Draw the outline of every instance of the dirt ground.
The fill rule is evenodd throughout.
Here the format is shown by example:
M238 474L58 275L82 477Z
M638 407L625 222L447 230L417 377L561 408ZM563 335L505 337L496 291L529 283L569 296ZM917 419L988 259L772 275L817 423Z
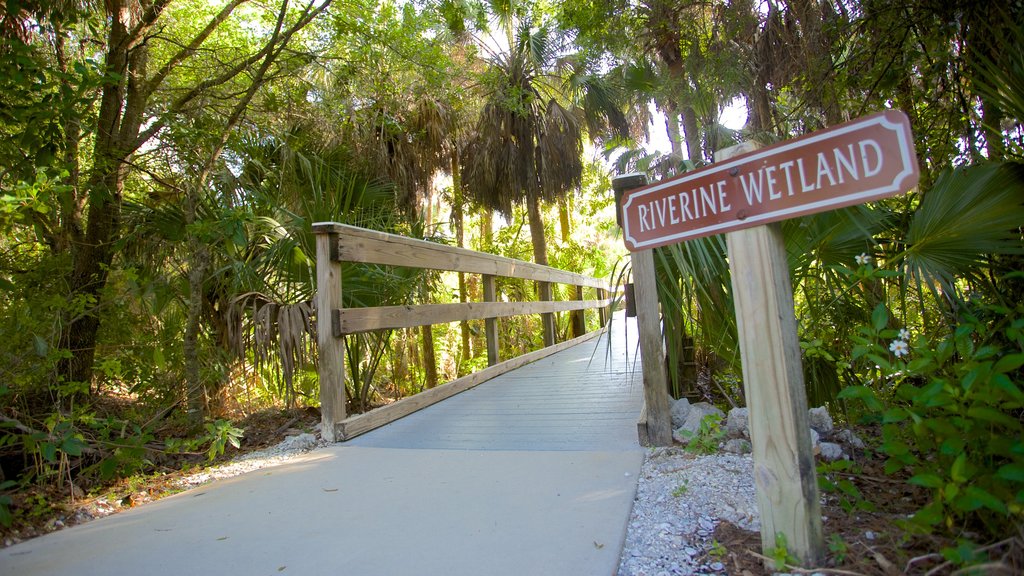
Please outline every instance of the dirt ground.
M822 511L826 558L823 566L813 570L803 570L789 565L771 569L765 566L775 567L775 559L765 555L762 549L760 533L747 531L725 521L716 528L713 537L721 545L719 561L725 563L728 574L739 576L760 576L779 572L847 575L892 576L907 574L932 576L958 574L999 575L1024 575L1024 527L1016 534L1008 534L1006 539L983 546L989 561L968 569L962 569L947 560L940 552L943 548L954 547L958 544L953 538L910 534L900 523L927 502L927 493L922 489L884 474L881 461L863 455L858 462L859 471L855 474L840 474L858 489L868 510L860 509L847 510L842 507L843 497L837 492L824 492Z

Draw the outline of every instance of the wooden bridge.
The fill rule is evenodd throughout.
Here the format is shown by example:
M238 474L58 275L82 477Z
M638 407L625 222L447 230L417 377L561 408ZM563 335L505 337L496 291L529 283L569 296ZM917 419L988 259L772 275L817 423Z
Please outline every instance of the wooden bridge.
M502 363L494 356L490 368L375 411L345 419L341 364L325 365L325 401L324 432L345 440L279 466L201 487L142 507L0 550L0 574L89 576L210 574L393 575L610 575L616 572L644 453L637 440L637 420L645 397L636 354L638 337L635 321L617 313L613 321L602 315L601 330ZM321 345L334 346L344 332L378 325L401 326L427 318L433 323L482 315L492 319L509 311L592 310L607 305L607 293L593 301L537 302L516 308L500 302L428 307L425 315L400 307L359 313L342 311L338 292L320 292L320 324ZM333 224L321 226L318 247L330 256L328 266L320 269L320 288L340 278L340 260L375 253L389 264L436 263L422 258L423 243L402 241L400 250L388 238L361 230L360 248L349 248L338 235L348 229ZM495 259L490 272L550 281L556 276L527 264ZM456 249L442 246L454 269L481 271L480 261ZM583 276L558 277L594 288Z
M584 342L604 332L611 304L608 281L558 269L479 252L336 223L317 223L312 226L317 238L317 285L318 333L322 423L322 436L329 441L348 440L475 386L491 378ZM370 412L346 418L345 403L344 336L372 330L401 328L480 319L485 321L488 368ZM482 275L483 302L344 308L342 302L342 262L398 266ZM541 314L544 349L500 362L497 317ZM541 300L532 302L496 301L495 277L515 278L536 281ZM561 343L555 343L555 312L571 312L575 338ZM576 298L568 301L552 301L551 283L571 285ZM584 335L586 310L597 310L601 330ZM595 298L584 301L583 296L586 289L593 290Z

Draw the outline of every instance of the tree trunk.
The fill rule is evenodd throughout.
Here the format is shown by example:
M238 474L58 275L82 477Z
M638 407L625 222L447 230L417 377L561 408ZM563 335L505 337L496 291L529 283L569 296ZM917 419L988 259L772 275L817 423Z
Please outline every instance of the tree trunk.
M666 124L666 130L671 147L671 153L679 158L683 158L682 149L682 137L680 129L680 122L678 110L678 106L674 102L670 102L664 111Z
M683 130L689 159L695 163L702 161L704 158L701 146L701 140L698 120L694 108L689 105L683 106L682 117Z
M437 367L432 330L432 326L428 325L424 325L420 327L422 343L423 363L425 375L425 387L428 389L435 388L438 384L438 376Z
M535 263L546 266L548 265L544 224L541 215L539 199L532 195L527 195L527 202L528 216ZM542 317L542 334L545 347L555 345L554 315L550 313L544 313ZM550 282L537 282L538 297L540 301L551 301L553 297Z
M207 388L202 378L199 357L199 338L201 327L204 292L203 285L210 260L209 248L193 236L189 240L189 270L188 274L189 294L187 318L183 339L183 352L185 368L186 394L189 420L191 425L197 428L202 425L207 406Z
M456 144L453 148L451 160L452 182L453 189L452 198L452 217L457 247L465 248L463 199L461 175L461 167L458 147ZM472 358L470 332L468 321L461 321L460 325L461 347L461 360L456 371L458 376L463 376L462 365L467 361ZM459 302L464 304L468 301L466 280L464 272L458 272L458 280Z
M100 322L95 310L99 303L113 257L112 242L120 231L121 207L126 161L130 153L125 146L126 140L133 140L138 136L139 125L122 118L122 107L131 108L125 101L130 62L144 67L146 47L142 45L135 48L136 53L129 58L127 8L115 0L110 6L111 25L108 37L105 67L107 81L102 90L93 154L94 162L87 182L89 215L84 238L72 245L72 270L68 279L70 301L83 301L87 312L77 314L63 322L60 345L72 354L58 365L59 378L66 382L91 383L96 340Z

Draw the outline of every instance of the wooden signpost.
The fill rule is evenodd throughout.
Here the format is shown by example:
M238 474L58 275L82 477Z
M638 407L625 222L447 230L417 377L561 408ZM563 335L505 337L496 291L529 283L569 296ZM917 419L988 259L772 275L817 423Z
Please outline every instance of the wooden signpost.
M749 143L718 151L714 165L668 180L625 192L620 203L625 244L632 253L647 252L652 248L719 233L726 234L753 454L763 549L778 548L778 536L783 535L787 549L806 565L816 565L823 557L820 505L808 424L807 407L792 294L781 227L773 222L900 194L917 185L919 173L909 122L902 112L888 111L760 149Z

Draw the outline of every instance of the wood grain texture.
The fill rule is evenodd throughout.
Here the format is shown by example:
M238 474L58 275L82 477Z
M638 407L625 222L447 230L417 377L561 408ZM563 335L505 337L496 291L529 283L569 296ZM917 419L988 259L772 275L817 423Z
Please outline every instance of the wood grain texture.
M461 321L578 310L607 306L608 301L572 301L533 302L478 302L392 306L341 309L333 311L342 335L380 329L401 328Z
M488 362L488 366L493 366L499 363L499 348L497 318L487 318L485 321L485 333ZM494 302L496 297L496 292L495 277L492 275L482 275L483 293L484 302Z
M754 462L754 473L761 519L761 536L764 549L776 548L776 534L785 534L788 550L806 565L818 565L824 554L820 506L814 459L810 440L806 398L788 265L781 228L777 223L726 234L742 364L742 368ZM716 155L718 161L740 152L725 149Z
M339 440L347 440L406 416L524 365L541 359L601 335L607 330L601 329L562 343L513 358L437 387L403 399L363 414L352 416L337 424L336 435Z
M329 442L338 441L334 434L337 423L345 419L345 392L344 347L343 340L335 336L331 311L341 307L342 303L342 289L341 264L330 257L331 246L337 242L332 234L316 234L317 266L317 281L316 304L318 355L318 366L322 420L322 437Z
M657 295L655 265L651 249L631 253L633 279L635 286L635 292L644 388L645 408L647 415L647 432L650 443L655 446L672 446L671 406L668 393L660 315Z
M607 283L603 280L532 263L441 244L335 223L315 223L313 227L314 232L338 234L337 258L342 261L413 267L492 275L602 288L606 288Z

